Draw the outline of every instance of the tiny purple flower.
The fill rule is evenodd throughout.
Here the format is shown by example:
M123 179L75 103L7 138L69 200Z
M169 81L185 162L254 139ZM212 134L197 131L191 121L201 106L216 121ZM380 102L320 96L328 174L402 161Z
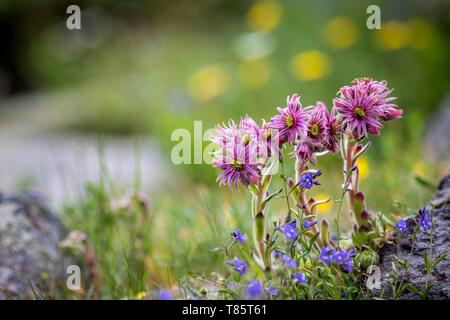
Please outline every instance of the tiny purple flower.
M278 292L276 288L272 286L269 286L268 291L271 296L277 296Z
M345 251L335 251L332 257L332 262L336 263L337 264L341 264L346 259L347 255Z
M396 228L402 233L408 234L408 230L407 225L405 220L401 219L396 223Z
M336 251L332 256L332 262L342 266L343 269L348 272L352 272L353 268L353 258L355 254L353 250L347 251L343 250L341 251Z
M331 258L334 254L334 250L332 249L326 248L322 248L320 253L319 260L323 262L326 266L330 266Z
M307 281L306 277L302 274L304 273L297 273L299 274L294 274L292 275L294 279L294 283L305 285L309 282Z
M301 177L300 186L303 188L307 189L311 189L313 185L320 185L320 182L315 180L316 177L320 176L321 173L320 170L316 173L308 172L302 175Z
M293 221L289 223L284 225L285 226L280 227L280 231L281 230L288 241L293 242L299 236L299 232L297 228L296 227L296 220L293 220Z
M233 266L234 270L240 274L242 277L246 272L248 267L246 263L235 256L233 260L227 261L227 264L231 266Z
M418 215L418 223L424 232L428 232L431 228L432 227L432 223L430 215L427 209L425 207L421 209L420 208Z
M247 236L246 235L242 235L240 230L239 229L233 232L232 231L232 236L235 242L241 242L239 243L244 244L247 238Z
M158 295L158 300L173 300L172 294L169 291L165 290L161 290Z
M287 255L285 254L282 259L284 265L291 269L297 269L297 263Z
M263 295L264 291L263 287L260 281L256 280L249 282L249 283L247 287L246 298L249 299L257 299L261 297Z
M318 223L318 221L312 220L314 221L309 222L311 221L305 220L303 224L303 225L305 229L309 229Z
M282 255L283 254L279 251L277 250L273 250L275 251L272 251L272 256L276 259L280 258Z

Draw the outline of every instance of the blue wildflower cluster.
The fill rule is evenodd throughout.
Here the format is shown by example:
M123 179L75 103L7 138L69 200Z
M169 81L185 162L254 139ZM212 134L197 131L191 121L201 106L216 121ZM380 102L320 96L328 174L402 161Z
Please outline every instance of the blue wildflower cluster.
M408 234L408 230L407 225L405 220L401 219L396 223L396 227L401 233Z
M300 183L301 188L310 189L311 189L313 185L320 185L320 182L316 180L315 179L321 175L321 171L319 170L314 173L310 172L308 172L306 173L301 176Z
M422 229L424 232L428 232L431 228L432 227L432 223L429 211L425 208L423 208L419 210L417 220L419 225Z
M284 226L280 227L280 231L281 230L288 241L292 242L295 240L296 240L300 233L296 226L296 221L295 219L290 222L285 224Z
M335 250L331 248L322 248L319 256L319 260L323 262L326 266L330 266L331 261L332 262L342 267L342 269L348 272L353 272L353 258L355 254L354 250Z
M423 231L423 232L427 232L431 229L432 225L432 221L431 216L428 210L424 207L425 208L421 208L418 212L418 215L416 216L416 220L418 224ZM398 231L404 234L409 234L410 232L404 219L400 219L396 224L396 227Z

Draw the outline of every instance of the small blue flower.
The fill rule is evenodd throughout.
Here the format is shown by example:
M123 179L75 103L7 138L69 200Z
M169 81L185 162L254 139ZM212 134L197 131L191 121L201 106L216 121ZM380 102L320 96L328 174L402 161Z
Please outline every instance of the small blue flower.
M308 282L304 275L301 273L297 273L299 274L294 274L292 275L294 279L294 283L296 283L306 285Z
M332 261L337 264L342 266L343 269L348 272L352 272L353 270L353 257L355 256L355 252L353 250L347 251L344 250L340 251L335 251L332 257Z
M263 287L260 281L256 280L254 280L250 282L247 287L246 298L249 299L255 299L259 298L263 295L264 291Z
M284 265L291 269L297 269L297 263L287 255L285 254L282 259Z
M333 257L334 251L333 249L322 248L320 253L319 260L323 262L326 266L330 266L331 259L332 255Z
M161 290L158 295L158 300L173 300L173 298L170 292L166 290Z
M344 251L335 251L332 257L332 262L336 263L337 264L341 264L345 261L347 257L347 253Z
M232 237L234 238L235 242L241 242L239 243L244 244L247 238L247 236L246 235L242 235L240 230L239 229L233 232L232 233Z
M293 221L279 228L287 239L288 241L292 242L299 236L299 232L297 228L296 227L296 220L293 220Z
M276 250L275 250L271 252L273 253L272 254L273 258L277 259L281 257L282 253L280 251Z
M302 188L311 189L313 185L320 185L320 182L318 181L313 180L322 174L320 170L314 173L308 172L302 175L300 179L300 185Z
M349 260L345 260L342 264L343 265L341 265L344 270L350 273L353 271L353 260L351 259L347 259Z
M227 261L227 264L231 266L233 266L234 270L240 274L242 276L246 273L248 266L245 262L241 260L237 257L235 256L233 260Z
M269 294L272 296L277 296L278 292L276 288L272 286L271 285L268 289Z
M396 228L402 233L408 234L408 230L407 225L405 220L401 219L396 223Z
M313 226L319 222L315 221L311 221L311 222L307 220L305 220L303 224L303 225L305 229L309 229Z
M425 208L423 208L419 210L418 223L423 230L424 232L428 232L431 228L432 227L432 223L430 215L427 209Z

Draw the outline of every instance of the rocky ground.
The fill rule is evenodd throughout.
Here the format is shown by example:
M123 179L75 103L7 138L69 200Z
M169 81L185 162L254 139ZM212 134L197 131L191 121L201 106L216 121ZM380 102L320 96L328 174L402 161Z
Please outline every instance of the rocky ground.
M388 245L383 248L380 253L380 267L381 271L382 287L386 286L388 279L388 274L393 271L392 264L394 257L398 255L403 261L409 261L410 265L406 273L400 271L400 277L404 277L404 282L412 285L422 291L426 284L429 283L433 285L428 296L429 299L450 299L450 175L448 175L440 183L436 197L431 204L436 208L432 210L433 220L432 247L433 261L442 255L447 254L447 256L427 277L423 256L425 252L429 252L430 244L430 238L429 234L423 233L419 233L415 240L404 238L397 244ZM418 299L419 297L414 293L407 291L400 297L403 299ZM392 292L388 285L384 297L388 298L392 296ZM408 224L414 223L410 218Z
M39 299L45 297L56 296L63 281L65 266L65 261L59 247L59 243L65 236L65 230L60 220L48 206L47 201L40 193L23 192L12 195L0 194L0 299Z

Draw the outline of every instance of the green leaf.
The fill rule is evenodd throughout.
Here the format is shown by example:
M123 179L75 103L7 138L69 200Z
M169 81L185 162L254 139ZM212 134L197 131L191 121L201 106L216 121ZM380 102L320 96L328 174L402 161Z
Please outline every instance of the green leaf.
M222 293L231 295L234 298L232 299L237 299L239 298L238 294L237 294L231 290L227 289L221 289L217 291L220 293Z
M426 250L423 255L424 262L427 274L428 273L430 273L431 269L430 264Z
M318 237L319 237L320 233L318 232L310 239L309 244L308 252L309 251L311 251L313 245Z
M433 286L433 284L426 284L428 285L424 288L421 299L426 299L427 295L428 297L429 292Z
M422 297L422 293L415 287L409 284L407 284L406 287L407 290L419 296L420 297Z
M437 190L437 185L434 183L429 179L424 177L418 176L417 175L414 177L416 181L420 186L431 189L433 191Z
M281 196L280 195L283 190L283 188L281 188L275 192L271 194L266 198L265 199L263 202L262 206L264 207L267 203L275 197Z
M431 268L433 271L439 264L439 263L443 261L447 256L447 254L442 254L444 255L439 256L432 265Z

